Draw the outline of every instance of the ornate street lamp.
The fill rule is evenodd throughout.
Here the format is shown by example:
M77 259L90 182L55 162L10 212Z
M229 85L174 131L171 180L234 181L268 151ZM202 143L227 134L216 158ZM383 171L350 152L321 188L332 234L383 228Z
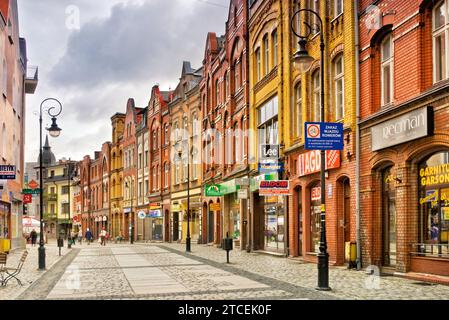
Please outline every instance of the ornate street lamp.
M42 115L43 107L45 103L52 104L46 111L52 120L52 124L50 127L45 129L49 131L50 136L55 138L60 136L61 130L58 126L56 122L56 117L59 116L62 111L62 104L56 99L52 98L48 98L43 100L40 106L39 120L40 128L40 158L39 162L40 195L40 239L38 251L38 260L39 270L46 270L46 261L44 242L44 227L43 204L43 164L42 131Z
M187 225L186 246L186 252L191 252L191 245L190 224L190 158L191 152L189 151L187 155ZM181 163L183 154L182 147L180 147L178 151L178 158Z
M295 17L303 12L307 12L315 16L319 22L321 62L320 68L321 76L321 108L320 121L325 123L325 107L324 84L324 66L325 61L324 57L325 49L324 32L323 21L318 13L309 9L300 9L294 13L291 22L291 27L292 31L299 39L299 49L293 57L293 62L294 66L299 72L304 73L308 72L314 60L308 53L306 46L308 39L312 32L313 28L307 21L303 21L303 24L307 27L307 31L305 35L298 34L294 28ZM329 286L329 256L327 250L326 232L325 215L326 211L325 202L325 171L326 169L325 150L321 150L321 168L320 172L321 192L321 212L320 216L321 222L320 241L319 248L320 252L317 254L318 260L318 286L315 288L318 290L327 291L332 289Z

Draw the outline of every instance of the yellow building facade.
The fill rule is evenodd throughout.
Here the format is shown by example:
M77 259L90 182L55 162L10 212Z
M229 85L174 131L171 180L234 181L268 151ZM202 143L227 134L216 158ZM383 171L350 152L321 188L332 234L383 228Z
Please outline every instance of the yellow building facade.
M125 118L125 115L121 113L117 113L111 118L112 126L112 138L110 164L111 171L110 172L110 184L109 182L110 190L109 192L110 196L110 219L112 223L111 227L111 237L119 237L122 229L123 213L123 147L121 142L123 138ZM123 233L122 236L126 236Z
M293 28L302 35L309 31L303 22L315 27L310 31L306 48L310 56L315 59L309 71L303 74L293 68L292 57L298 49L299 38L286 28L283 41L285 69L284 78L285 87L284 94L285 107L284 130L286 180L290 180L290 196L288 202L288 228L289 240L287 253L291 256L303 256L305 260L314 262L319 251L320 221L319 213L321 192L319 170L320 156L318 151L304 150L305 136L305 122L320 122L321 96L321 69L320 38L323 31L325 50L324 55L324 86L325 122L335 122L342 123L344 127L344 150L326 152L326 228L330 263L340 265L345 262L345 242L355 241L355 185L356 159L355 155L356 127L356 55L355 14L354 1L348 0L322 1L300 0L300 7L310 9L318 13L323 22L323 30L319 29L319 20L313 15L304 12L293 17L299 8L297 3L287 10L288 16L286 20L293 21Z

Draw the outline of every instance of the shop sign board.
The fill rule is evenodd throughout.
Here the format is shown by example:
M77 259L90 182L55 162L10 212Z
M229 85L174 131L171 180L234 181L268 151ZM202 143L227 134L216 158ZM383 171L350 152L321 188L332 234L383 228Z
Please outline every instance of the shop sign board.
M30 194L24 194L23 197L23 204L27 204L32 203L32 195Z
M220 203L211 203L209 206L209 211L219 211L221 210L221 206Z
M248 189L241 189L239 190L238 191L238 199L248 199Z
M148 214L148 217L151 218L157 218L162 217L162 215L161 210L150 210Z
M142 210L143 211L139 211L138 214L138 218L141 219L145 219L146 215L146 212Z
M315 187L311 189L311 200L314 201L320 201L321 199L321 187Z
M320 172L321 168L321 154L318 150L311 151L298 155L298 174L300 177L308 175L315 173ZM341 152L337 150L326 151L326 170L339 168L341 164L341 155L340 157Z
M28 183L28 187L33 190L37 189L38 185L39 186L37 182L34 180L33 180Z
M400 144L433 134L434 127L433 122L433 107L428 106L410 112L372 127L371 129L372 151L380 150L392 146Z
M162 207L160 202L153 202L155 203L150 203L150 210L152 210L161 209Z
M259 191L259 195L261 196L290 195L290 188L289 181L287 180L278 180L270 181L264 180L260 182Z
M225 189L222 185L218 184L214 184L212 185L206 185L205 188L205 196L209 197L213 197L218 196L218 197L226 195L225 194Z
M343 150L344 146L343 138L344 132L342 123L311 122L305 122L305 145L304 149L309 150Z
M249 179L247 178L236 178L235 181L235 185L242 186L249 186Z
M40 188L38 189L24 189L22 190L22 194L40 194L41 190Z
M11 180L15 180L16 178L16 166L14 165L0 165L0 179Z
M261 144L260 147L260 159L265 160L278 160L279 158L280 153L279 150L279 145L271 144Z
M258 168L259 173L281 172L284 170L284 164L281 162L276 162L272 163L259 163Z

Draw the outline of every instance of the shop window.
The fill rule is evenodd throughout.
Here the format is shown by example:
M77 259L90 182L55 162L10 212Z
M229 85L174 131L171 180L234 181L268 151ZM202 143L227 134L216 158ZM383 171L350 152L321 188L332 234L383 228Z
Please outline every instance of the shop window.
M258 124L259 144L278 144L278 97L276 96L270 100L258 109Z
M419 239L420 245L418 249L427 254L449 257L449 244L448 240L449 234L449 152L440 152L431 156L419 165L419 203L420 207L419 220Z
M320 233L321 227L320 220L321 198L321 188L318 182L310 188L310 193L311 197L310 202L311 206L310 211L310 251L312 252L319 253Z

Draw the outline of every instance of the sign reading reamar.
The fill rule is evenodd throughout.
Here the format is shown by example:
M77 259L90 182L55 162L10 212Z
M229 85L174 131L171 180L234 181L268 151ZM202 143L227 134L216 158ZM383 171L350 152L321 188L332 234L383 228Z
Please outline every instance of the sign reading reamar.
M444 164L435 166L432 167L422 168L419 173L420 177L421 186L429 186L441 184L445 184L449 183L449 164Z
M384 122L371 128L372 151L375 151L403 143L423 137L433 134L433 108L429 106L412 111L401 116Z

